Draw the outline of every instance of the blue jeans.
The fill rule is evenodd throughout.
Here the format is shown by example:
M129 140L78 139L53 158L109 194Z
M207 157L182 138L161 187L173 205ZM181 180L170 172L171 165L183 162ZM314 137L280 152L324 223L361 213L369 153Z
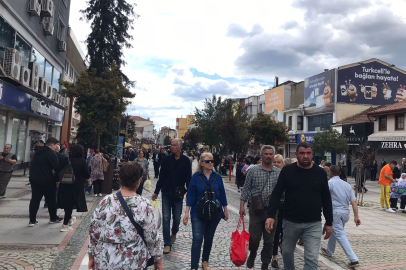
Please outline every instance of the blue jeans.
M164 246L172 246L171 241L170 227L171 213L172 211L173 219L172 230L172 234L176 235L179 230L179 228L181 216L183 204L183 200L174 200L169 196L167 196L162 193L162 214L163 224L162 226L163 230Z
M92 187L93 185L88 186L88 185L87 181L84 185L85 189L85 192L89 192L90 193L92 189Z
M294 253L299 235L302 234L304 242L303 241L304 251L304 270L317 270L318 266L319 251L321 242L322 230L322 226L321 221L306 223L296 223L288 221L285 218L283 221L283 231L284 233L282 247L283 245L282 253L285 270L295 270L294 261Z
M221 219L217 219L206 221L196 217L191 217L192 227L192 232L193 236L191 252L191 269L198 269L198 266L200 257L201 247L204 239L204 241L202 258L202 262L207 261L208 262L212 246L213 240L214 235L217 227Z
M347 213L338 212L334 210L333 213L333 233L329 239L327 247L327 252L331 257L334 253L337 240L344 251L346 255L350 262L354 262L358 261L358 257L356 255L353 251L347 237L346 233L344 229L345 224L349 221L349 214Z

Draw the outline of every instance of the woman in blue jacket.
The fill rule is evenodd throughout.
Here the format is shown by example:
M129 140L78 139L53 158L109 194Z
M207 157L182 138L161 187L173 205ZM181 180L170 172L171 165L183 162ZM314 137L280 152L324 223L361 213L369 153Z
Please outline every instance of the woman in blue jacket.
M212 246L214 234L221 218L222 218L226 221L228 220L227 199L222 178L218 173L213 170L213 155L210 153L203 153L200 157L199 163L196 171L192 178L188 189L185 215L183 221L186 226L189 218L189 210L191 215L192 227L192 232L193 238L191 252L191 269L194 270L198 269L201 247L204 239L202 259L202 266L203 270L209 270L211 269L208 262ZM217 174L216 181L213 190L222 208L221 213L217 218L209 220L200 219L197 215L197 206L204 193L205 189L199 178L199 175L207 187L212 185Z

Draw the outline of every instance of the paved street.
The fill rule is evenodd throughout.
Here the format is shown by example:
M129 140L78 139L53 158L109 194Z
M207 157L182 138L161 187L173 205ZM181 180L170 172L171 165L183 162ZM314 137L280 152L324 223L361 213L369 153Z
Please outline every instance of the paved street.
M88 232L88 226L92 212L100 199L87 196L87 200L90 212L76 215L78 219L74 231L67 233L59 232L61 224L48 224L48 215L47 210L41 207L38 215L40 224L32 228L28 228L28 207L31 194L29 186L24 185L28 182L27 177L12 177L7 193L8 198L0 201L0 270L5 269L87 269L87 263L88 259L86 255ZM350 219L346 229L350 241L362 265L356 269L374 270L399 269L406 269L406 215L401 213L392 214L379 210L379 187L376 182L367 181L368 193L363 197L369 206L359 208L362 225L357 228ZM234 177L231 182L225 179L227 196L229 204L230 218L226 223L223 219L217 229L210 260L211 269L237 269L229 259L229 247L231 234L236 228L238 218L239 194L234 184ZM169 255L164 255L164 269L190 269L190 251L192 239L190 221L188 227L182 224L172 251ZM341 248L337 247L336 252L332 258L320 257L320 269L346 269L347 259ZM297 269L303 269L303 256L302 247L298 246L295 257ZM255 269L260 269L259 255L256 262ZM149 198L151 194L145 191L145 196ZM282 261L280 257L280 269L283 269ZM58 214L63 217L63 211L59 210ZM321 244L326 247L326 241ZM248 226L248 217L245 222ZM154 186L156 181L152 181Z

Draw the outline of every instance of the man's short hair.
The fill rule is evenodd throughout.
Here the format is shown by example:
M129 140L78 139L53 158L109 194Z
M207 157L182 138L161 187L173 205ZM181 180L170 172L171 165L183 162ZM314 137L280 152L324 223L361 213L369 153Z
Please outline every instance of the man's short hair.
M182 147L183 143L183 141L181 139L177 138L175 139L173 139L172 142L175 141L179 142L178 143L178 146L181 147Z
M262 156L265 150L270 149L274 150L273 151L273 154L275 154L275 148L273 146L269 145L263 145L261 149L260 154Z
M312 147L312 145L306 142L302 142L298 144L296 148L296 152L298 152L298 149L301 147L306 148L304 149L311 148L309 149L313 150Z
M59 140L55 139L57 138L51 137L49 138L48 138L45 144L48 146L55 144L58 144L59 142Z
M12 145L10 143L6 143L4 147L4 148L8 148L12 149Z
M330 168L330 172L335 176L339 176L341 172L339 166L335 165L332 165Z
M390 164L394 164L396 166L397 165L397 161L396 160L392 160L391 162L390 160Z

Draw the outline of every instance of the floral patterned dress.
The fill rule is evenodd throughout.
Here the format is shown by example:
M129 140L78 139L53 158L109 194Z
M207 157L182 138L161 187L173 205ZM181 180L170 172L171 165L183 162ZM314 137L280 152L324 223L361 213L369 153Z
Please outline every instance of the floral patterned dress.
M95 156L93 157L92 157L89 163L89 167L91 168L91 177L92 181L100 180L104 180L103 163L107 162L107 160L101 156Z
M93 215L89 230L90 238L88 249L88 254L95 257L95 270L126 269L144 269L150 256L154 256L156 260L161 259L163 254L162 243L157 230L152 206L148 200L138 195L130 197L124 197L125 201L132 212L135 220L144 230L144 235L146 244L138 234L137 231L127 216L118 199L116 194L110 194L102 200Z

